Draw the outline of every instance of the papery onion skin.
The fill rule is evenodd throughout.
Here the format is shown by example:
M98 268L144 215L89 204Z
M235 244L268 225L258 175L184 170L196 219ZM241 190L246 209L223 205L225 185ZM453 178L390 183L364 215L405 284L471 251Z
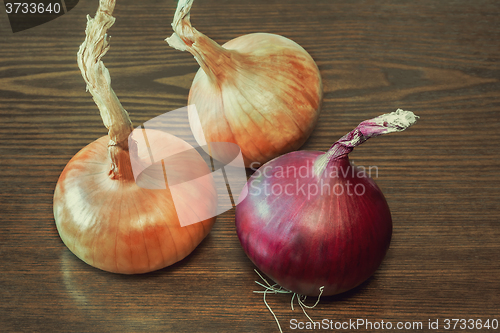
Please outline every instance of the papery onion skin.
M142 128L143 141L149 143L146 149L139 149L138 142L131 134L134 129L128 113L123 107L111 86L110 74L101 59L109 49L109 39L106 31L116 22L112 14L116 0L100 0L98 9L94 18L87 16L86 37L77 54L77 62L87 87L99 109L102 120L108 131L108 136L104 136L86 146L69 161L60 176L54 194L54 216L58 232L65 245L80 259L93 266L109 272L128 274L146 273L168 266L186 257L207 235L214 223L217 205L217 195L212 178L198 175L209 175L210 171L199 154L182 154L170 159L168 179L165 170L165 157L186 151L194 151L193 147L183 140L167 133ZM182 188L176 187L175 205L167 179L172 181L198 179L194 183L187 181ZM194 224L181 227L179 216L194 217ZM145 166L137 176L132 167L131 151L135 165ZM143 188L137 185L135 176L145 184L155 186ZM192 202L198 202L201 208L195 211L188 205Z
M104 136L85 147L70 160L61 174L54 193L54 215L59 235L67 247L79 258L90 265L109 272L127 274L145 273L166 267L186 257L207 236L215 221L215 217L181 228L169 189L163 190L152 190L140 188L133 179L112 179L109 175L111 161L108 156L109 136ZM195 200L209 200L214 197L213 184L207 184L207 193L193 192L191 199L187 193L185 200L191 202ZM127 152L123 157L125 163L130 162Z
M261 167L249 180L248 195L236 208L236 228L239 239L246 254L259 269L281 286L301 295L318 296L320 287L324 286L323 296L342 293L359 285L371 276L380 265L389 247L392 233L392 220L388 205L382 193L374 181L368 177L357 177L364 171L350 164L347 157L334 164L328 164L323 178L315 180L312 166L321 152L299 151L279 157ZM313 188L307 189L312 184L322 185L324 190L328 187L339 192L341 187L347 192L348 187L354 195L311 195ZM265 194L260 185L261 181L269 181L268 192L272 193L273 185L276 193L279 187L292 195L283 194L279 196L279 205L273 202L277 196ZM343 179L326 177L330 173L335 172L335 167L349 174ZM365 194L358 196L353 192L356 185L359 193L361 186L365 189ZM285 168L284 176L276 175L284 164L294 168ZM300 170L309 177L294 177L292 173ZM302 188L305 192L292 190L290 184L295 188ZM260 195L251 185L262 189Z
M260 165L282 154L296 150L302 146L313 131L319 117L322 95L322 83L319 70L313 59L302 47L291 40L281 36L263 33L256 33L242 36L232 40L222 46L232 54L231 63L226 65L228 71L217 74L217 85L213 84L210 78L201 67L197 73L189 93L188 103L197 107L203 131L192 123L191 127L196 138L201 138L204 132L207 142L233 142L240 146L246 167Z
M265 164L252 175L243 191L246 195L236 207L236 230L244 251L257 267L282 287L300 295L318 296L323 287L323 295L332 295L344 292L358 286L372 275L381 263L389 247L392 233L392 220L387 201L375 182L366 171L351 164L348 155L354 148L369 139L383 134L402 131L414 124L418 118L411 111L399 110L361 122L355 129L341 138L325 153L304 151L288 153Z
M317 122L321 105L323 90L320 72L315 62L308 52L297 43L285 37L267 33L254 33L237 37L221 46L191 26L189 14L193 0L180 0L172 25L175 32L167 41L170 46L192 53L201 67L194 78L187 104L196 106L201 124L190 121L191 128L198 143L203 146L211 142L231 142L237 144L241 149L246 167L259 166L277 156L297 149L302 146L312 132Z

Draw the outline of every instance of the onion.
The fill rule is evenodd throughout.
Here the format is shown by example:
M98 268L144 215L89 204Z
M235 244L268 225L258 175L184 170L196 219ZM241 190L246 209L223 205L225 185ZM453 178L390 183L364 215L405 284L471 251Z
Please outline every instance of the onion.
M186 257L206 236L215 222L216 192L209 178L200 178L202 191L186 191L180 194L184 202L197 201L211 218L181 228L178 216L182 215L182 208L174 204L169 188L158 190L139 187L134 178L129 150L129 146L137 147L137 143L129 138L133 128L127 112L122 106L111 87L109 73L100 59L109 48L106 32L115 21L111 15L115 4L115 0L100 0L100 6L94 19L88 18L85 41L78 52L78 63L89 90L100 110L104 124L109 130L109 135L102 137L85 147L72 158L61 173L54 194L54 217L61 239L74 254L88 264L107 271L127 274L148 272L168 266ZM174 154L194 148L182 140L166 133L150 130L146 132L150 143L162 142L162 147ZM197 169L204 166L206 170L187 170L196 174L209 174L208 166L204 163L196 163ZM189 161L179 160L183 170ZM192 159L193 153L187 157Z
M392 222L389 207L381 191L373 179L368 176L365 169L350 164L348 154L355 147L372 137L405 129L415 123L417 118L412 112L399 110L363 122L354 130L343 137L333 145L327 153L311 151L297 151L279 157L263 165L252 175L244 189L247 193L236 207L236 230L243 249L257 267L282 287L300 295L318 296L322 290L325 296L341 293L356 287L371 276L380 265L389 247L392 231Z
M171 37L166 39L170 46L183 51L189 50L201 67L195 77L190 90L188 104L196 106L201 122L201 127L197 126L197 122L191 123L191 128L199 145L204 146L212 142L229 142L237 144L241 149L246 166L259 165L279 155L298 149L310 135L317 121L322 97L322 83L319 70L313 59L300 45L282 36L265 33L255 33L241 36L230 41L221 46L191 26L190 19L190 12L193 0L179 0L172 26L175 32Z

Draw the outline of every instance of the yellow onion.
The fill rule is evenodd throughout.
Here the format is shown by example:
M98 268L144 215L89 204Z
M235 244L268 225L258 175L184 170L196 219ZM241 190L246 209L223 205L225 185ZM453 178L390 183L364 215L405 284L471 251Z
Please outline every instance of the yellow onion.
M208 178L200 178L197 191L185 191L180 194L184 202L202 202L201 206L211 218L182 227L178 218L184 208L174 204L169 186L163 189L151 189L139 187L135 180L129 150L137 142L128 139L133 129L128 113L122 106L110 85L110 74L100 59L109 48L106 32L115 21L111 15L115 4L115 0L100 0L100 6L94 19L88 18L86 32L87 36L78 53L78 63L87 86L100 110L104 124L109 130L109 134L91 143L75 155L66 166L60 176L54 194L54 216L59 235L67 247L79 258L89 264L105 271L128 274L149 272L168 266L186 257L206 237L214 223L217 198L213 182ZM162 147L172 153L194 149L188 143L167 133L151 130L146 133L150 143L162 142ZM205 163L195 163L195 169L183 171L180 177L189 178L189 174L210 174ZM177 160L178 165L171 168L185 170L190 161ZM154 165L162 167L163 160Z
M203 146L212 142L235 142L241 149L245 165L255 167L285 153L298 149L310 135L317 121L322 97L322 83L319 70L313 59L300 45L285 37L267 33L254 33L238 37L221 46L191 26L190 15L193 0L179 0L172 26L175 32L171 37L166 39L170 46L183 51L189 50L201 67L194 79L189 95L188 104L196 106L201 122L201 128L196 121L191 123L191 128L198 143Z

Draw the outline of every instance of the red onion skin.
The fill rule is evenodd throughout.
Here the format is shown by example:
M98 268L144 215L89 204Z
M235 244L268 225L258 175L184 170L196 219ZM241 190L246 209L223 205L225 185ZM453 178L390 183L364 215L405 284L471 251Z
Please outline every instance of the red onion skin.
M324 286L323 296L338 294L358 286L370 277L380 265L389 247L392 233L392 221L390 211L384 196L374 180L363 174L363 170L351 164L347 155L329 162L319 179L313 172L313 166L316 159L324 152L296 151L279 157L267 163L252 176L247 184L248 195L236 207L236 226L237 234L244 250L253 263L264 273L281 286L298 294L312 296L319 296L320 287ZM338 194L342 185L344 195L312 195L313 187L308 191L309 184L323 185L324 194L328 185L331 191L336 187ZM272 195L273 190L277 194L280 188L293 194ZM264 179L269 183L266 196L262 186ZM340 177L329 177L334 170L339 170ZM361 196L353 193L356 186L359 194L364 187L364 192ZM352 196L346 194L350 186ZM279 198L279 206L272 202ZM261 193L256 190L257 185Z

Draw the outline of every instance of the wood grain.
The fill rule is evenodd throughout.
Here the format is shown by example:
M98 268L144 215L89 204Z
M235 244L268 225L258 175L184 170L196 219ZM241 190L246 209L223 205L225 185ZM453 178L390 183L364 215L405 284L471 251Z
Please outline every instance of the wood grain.
M351 153L356 165L379 167L377 182L387 197L393 215L394 231L390 251L376 274L358 288L342 295L325 298L309 313L314 320L348 321L360 318L373 321L422 322L426 332L428 320L440 319L440 332L445 318L500 319L500 214L499 135L500 113L500 2L493 0L420 0L360 0L274 1L196 0L191 14L194 27L221 43L246 33L262 31L280 34L293 39L310 52L320 69L326 89L319 124L303 149L324 150L361 121L400 108L411 110L421 117L417 125L405 132L374 139ZM107 133L76 65L76 51L83 40L87 14L94 15L98 1L81 1L71 12L42 26L12 34L5 14L0 14L0 216L0 332L278 332L276 324L257 293L254 268L241 249L234 228L234 210L220 215L211 234L187 259L171 267L141 276L120 276L99 271L78 260L61 243L52 216L52 196L57 179L65 165L79 149ZM198 67L191 55L170 49L163 39L171 34L170 22L175 10L175 1L140 1L119 0L115 10L116 23L111 30L111 49L103 59L111 74L114 89L136 125L186 104L190 83ZM291 332L290 319L307 320L300 310L290 311L290 295L268 295L267 300L281 322L284 332Z

